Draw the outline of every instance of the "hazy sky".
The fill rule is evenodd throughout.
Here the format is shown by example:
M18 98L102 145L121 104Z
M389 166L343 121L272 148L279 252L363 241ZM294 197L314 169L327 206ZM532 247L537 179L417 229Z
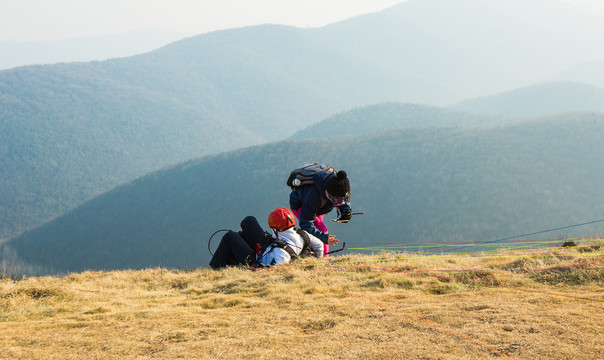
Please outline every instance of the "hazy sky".
M53 40L101 34L116 34L143 28L155 28L175 31L189 36L214 30L266 23L286 24L302 27L316 27L348 18L357 15L381 10L406 0L0 0L0 41L18 41ZM604 0L565 0L568 2L589 9L593 12L604 16Z
M316 27L348 18L357 15L381 10L406 0L0 0L0 41L54 40L92 35L121 33L142 28L158 28L193 35L220 29L268 23L284 24L302 27Z

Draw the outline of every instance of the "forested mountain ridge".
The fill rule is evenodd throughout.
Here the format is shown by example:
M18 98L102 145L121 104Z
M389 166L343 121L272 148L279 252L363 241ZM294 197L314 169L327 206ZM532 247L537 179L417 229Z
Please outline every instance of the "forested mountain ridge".
M2 225L0 235L7 236L63 211L107 189L110 184L117 184L163 166L191 158L192 154L202 155L234 147L229 136L241 138L241 145L262 142L261 137L246 129L225 119L216 119L202 110L142 88L135 87L113 80L101 73L91 64L56 65L65 72L53 80L51 85L42 85L49 77L43 67L26 67L14 72L7 72L0 83L3 104L11 106L0 106L0 165L3 173L0 179L0 217ZM20 77L28 78L28 86L24 87ZM69 72L78 67L77 76ZM52 106L47 100L52 97Z
M439 107L419 104L391 102L360 107L336 114L297 132L291 137L292 139L309 138L331 138L348 135L355 135L394 128L413 127L459 127L499 125L517 121L525 117L567 112L587 112L591 111L604 112L604 89L595 86L572 82L556 82L535 85L521 88L498 94L472 99L447 107Z
M0 178L0 237L10 237L121 183L179 161L268 141L280 140L326 117L356 107L391 101L431 104L445 104L537 82L573 65L604 56L604 24L558 0L512 0L500 1L464 0L454 5L448 0L410 0L386 10L315 29L268 25L220 31L188 38L142 55L108 61L24 67L0 72L0 165L5 172Z
M358 135L388 129L422 127L449 127L488 126L518 121L515 117L481 115L451 109L419 104L391 102L356 108L334 115L295 133L290 139L332 138L349 135Z
M307 40L300 29L277 26L259 26L209 34L186 40L145 55L100 62L24 67L0 72L0 162L7 175L0 178L0 225L0 236L9 237L118 184L170 164L207 154L219 152L286 136L321 117L361 101L362 95L356 94L354 101L341 95L336 90L323 88L311 82L320 77L328 87L351 88L355 80L343 75L344 67L328 76L328 71L345 62L362 73L371 72L366 66ZM295 66L307 69L300 54L316 59L309 62L319 74L296 73ZM397 80L378 69L372 79L384 83ZM279 70L274 60L289 68ZM282 49L284 43L297 49Z
M366 213L347 224L330 224L330 231L347 242L426 242L483 241L602 218L604 190L599 181L604 175L604 161L601 156L604 150L604 113L573 113L523 121L514 124L474 128L406 128L326 140L289 140L206 157L173 166L145 176L93 199L72 211L7 243L24 261L64 271L91 269L143 268L157 265L183 268L208 265L207 239L216 229L237 229L242 217L255 215L265 227L268 212L277 206L287 206L289 191L284 182L293 166L314 161L328 162L350 174L353 209Z

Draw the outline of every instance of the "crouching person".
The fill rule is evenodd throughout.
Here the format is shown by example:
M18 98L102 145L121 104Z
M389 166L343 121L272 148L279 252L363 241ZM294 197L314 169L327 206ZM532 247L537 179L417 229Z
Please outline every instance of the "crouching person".
M294 228L296 222L294 214L288 208L277 208L270 213L268 219L269 227L273 230L273 234L266 234L253 216L246 217L241 224L242 232L229 231L224 235L210 263L211 267L215 269L231 265L244 264L266 266L276 265L288 262L298 257L305 257L311 255L317 257L323 257L323 245L322 241L302 230ZM261 250L258 254L254 250L259 246Z

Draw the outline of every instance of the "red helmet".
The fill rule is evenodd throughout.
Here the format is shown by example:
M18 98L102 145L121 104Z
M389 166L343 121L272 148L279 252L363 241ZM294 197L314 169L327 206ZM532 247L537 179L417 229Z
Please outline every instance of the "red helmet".
M286 208L276 208L269 214L268 221L269 227L275 229L279 231L283 231L288 229L296 225L295 217L291 210Z

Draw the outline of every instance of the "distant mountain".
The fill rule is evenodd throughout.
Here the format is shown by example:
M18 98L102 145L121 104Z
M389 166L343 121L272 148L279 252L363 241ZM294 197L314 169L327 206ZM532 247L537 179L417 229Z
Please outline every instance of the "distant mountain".
M604 23L601 17L583 11L561 0L409 0L381 12L361 16L313 30L324 41L330 43L355 57L359 56L380 64L394 73L431 82L439 89L449 90L449 97L440 96L437 102L421 102L440 105L537 83L571 66L595 59L604 59ZM429 88L416 87L417 92L431 91ZM413 101L398 97L398 101Z
M132 86L109 79L92 64L56 65L55 70L62 69L66 72L45 85L49 76L45 67L26 67L18 71L1 73L0 91L3 95L1 101L5 106L0 106L0 166L2 173L0 180L0 237L7 237L52 216L56 216L73 206L118 184L164 166L189 159L195 154L199 156L239 146L262 142L263 138L226 118L217 118L203 109L186 105L174 98L166 97L143 88ZM233 137L242 139L238 145L231 142ZM21 81L21 76L29 81Z
M604 189L600 180L604 175L604 141L604 113L574 113L490 128L430 128L396 129L342 139L285 141L206 157L154 172L93 199L72 211L5 244L24 261L57 271L77 271L87 269L143 268L151 266L186 267L206 266L209 260L208 239L218 229L236 229L243 216L254 215L266 229L267 213L277 206L287 206L289 192L284 182L292 167L313 161L327 162L348 172L351 180L353 208L366 214L355 218L348 224L330 224L330 231L348 243L488 241L602 218ZM220 235L216 235L212 246L216 247ZM582 235L591 228L580 228ZM575 233L566 229L564 235ZM556 233L543 236L560 236Z
M485 114L498 114L532 116L562 112L585 111L597 111L604 112L604 89L589 85L572 82L557 82L530 86L498 94L465 101L451 107L461 111Z
M516 121L514 117L491 116L479 115L450 109L418 104L400 103L391 102L358 108L337 114L299 131L290 139L333 138L349 135L358 135L383 130L401 128L408 128L478 126L486 126Z
M569 68L552 77L552 81L570 81L593 85L604 89L604 59L599 61L592 61L576 65Z
M87 199L119 184L178 161L269 141L278 141L324 118L352 108L391 101L431 104L447 104L532 83L579 63L604 57L604 24L598 19L559 0L420 0L410 0L386 10L315 29L268 25L213 32L185 39L141 55L95 62L22 67L0 72L0 190L0 237L9 237L60 214Z
M348 72L372 73L371 81L408 83L354 59L350 59L307 36L304 30L279 26L259 26L228 31L221 31L184 40L144 55L101 62L24 67L0 72L0 164L6 173L0 179L0 237L9 237L61 213L89 198L118 184L170 164L191 158L285 137L327 114L346 108L351 104L378 98L380 94L339 93L337 89L353 89L356 79L346 76ZM344 62L353 68L343 67Z
M6 42L0 42L0 70L29 65L49 64L71 62L83 62L131 56L148 52L172 42L180 40L186 36L173 32L156 29L142 29L122 34L89 36L80 38L48 41Z

